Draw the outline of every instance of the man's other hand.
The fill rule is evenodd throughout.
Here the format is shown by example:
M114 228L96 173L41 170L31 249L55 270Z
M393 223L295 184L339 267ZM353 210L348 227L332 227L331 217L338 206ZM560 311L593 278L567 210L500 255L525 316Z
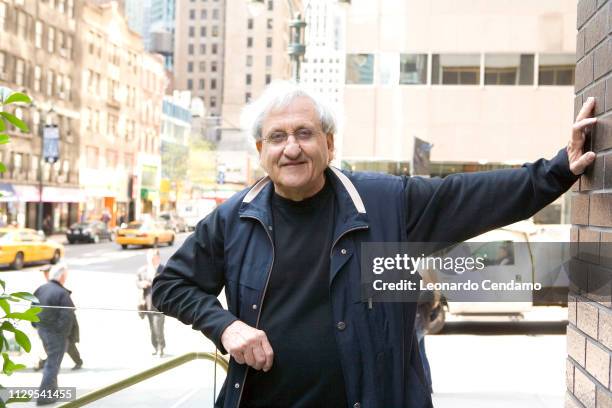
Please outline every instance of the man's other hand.
M271 346L264 331L259 330L252 327L237 319L222 332L221 341L224 347L239 364L245 364L257 370L269 371L272 366L274 353Z
M589 97L583 105L577 116L572 128L572 135L567 147L567 151L569 162L571 172L575 175L581 175L590 164L595 160L596 156L594 152L590 152L582 153L586 135L592 128L598 119L592 117L595 104L595 98Z

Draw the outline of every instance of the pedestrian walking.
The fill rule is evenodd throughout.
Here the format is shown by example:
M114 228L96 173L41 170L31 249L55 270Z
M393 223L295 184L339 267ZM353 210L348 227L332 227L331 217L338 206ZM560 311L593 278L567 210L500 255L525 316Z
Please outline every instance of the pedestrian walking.
M147 316L149 323L151 342L154 349L153 355L157 354L163 358L165 345L164 328L164 324L165 316L157 311L152 302L152 284L153 280L163 269L160 254L158 249L149 249L146 254L146 264L139 269L137 275L137 285L141 292L140 303L138 309L143 312Z
M67 276L67 268L64 262L60 262L52 267L49 273L49 281L38 288L34 293L38 300L38 305L45 306L39 315L40 322L34 324L47 354L47 358L43 368L43 375L39 390L41 396L37 401L37 405L45 405L54 403L57 399L52 396L57 387L57 379L63 357L68 348L69 342L76 320L74 309L74 304L71 298L71 292L64 287Z

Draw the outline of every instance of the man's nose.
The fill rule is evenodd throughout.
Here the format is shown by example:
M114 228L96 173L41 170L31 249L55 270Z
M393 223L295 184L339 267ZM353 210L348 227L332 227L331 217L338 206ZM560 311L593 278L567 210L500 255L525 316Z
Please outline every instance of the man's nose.
M284 155L290 159L294 160L298 158L301 153L301 148L293 136L290 136L288 139L284 149Z

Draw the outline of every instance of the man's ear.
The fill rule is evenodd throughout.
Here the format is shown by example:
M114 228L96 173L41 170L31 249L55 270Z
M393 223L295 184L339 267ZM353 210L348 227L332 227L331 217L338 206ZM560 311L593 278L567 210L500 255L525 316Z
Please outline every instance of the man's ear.
M262 146L262 141L261 139L256 141L256 147L259 154L261 154Z
M328 158L328 165L334 158L334 135L333 133L329 133L326 135L326 139L329 157Z

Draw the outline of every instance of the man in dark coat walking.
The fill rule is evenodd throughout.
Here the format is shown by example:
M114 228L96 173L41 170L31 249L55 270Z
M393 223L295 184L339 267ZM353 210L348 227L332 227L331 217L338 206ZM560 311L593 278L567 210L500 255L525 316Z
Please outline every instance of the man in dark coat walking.
M71 292L63 286L67 277L67 267L63 262L52 267L49 273L49 281L38 288L34 293L38 300L38 305L45 306L39 315L40 321L35 326L48 356L43 369L43 377L39 389L40 393L48 395L57 389L57 378L64 354L67 350L70 336L73 331L76 319L73 308L74 304L70 296ZM37 401L37 405L47 405L55 402L55 398L41 397Z

